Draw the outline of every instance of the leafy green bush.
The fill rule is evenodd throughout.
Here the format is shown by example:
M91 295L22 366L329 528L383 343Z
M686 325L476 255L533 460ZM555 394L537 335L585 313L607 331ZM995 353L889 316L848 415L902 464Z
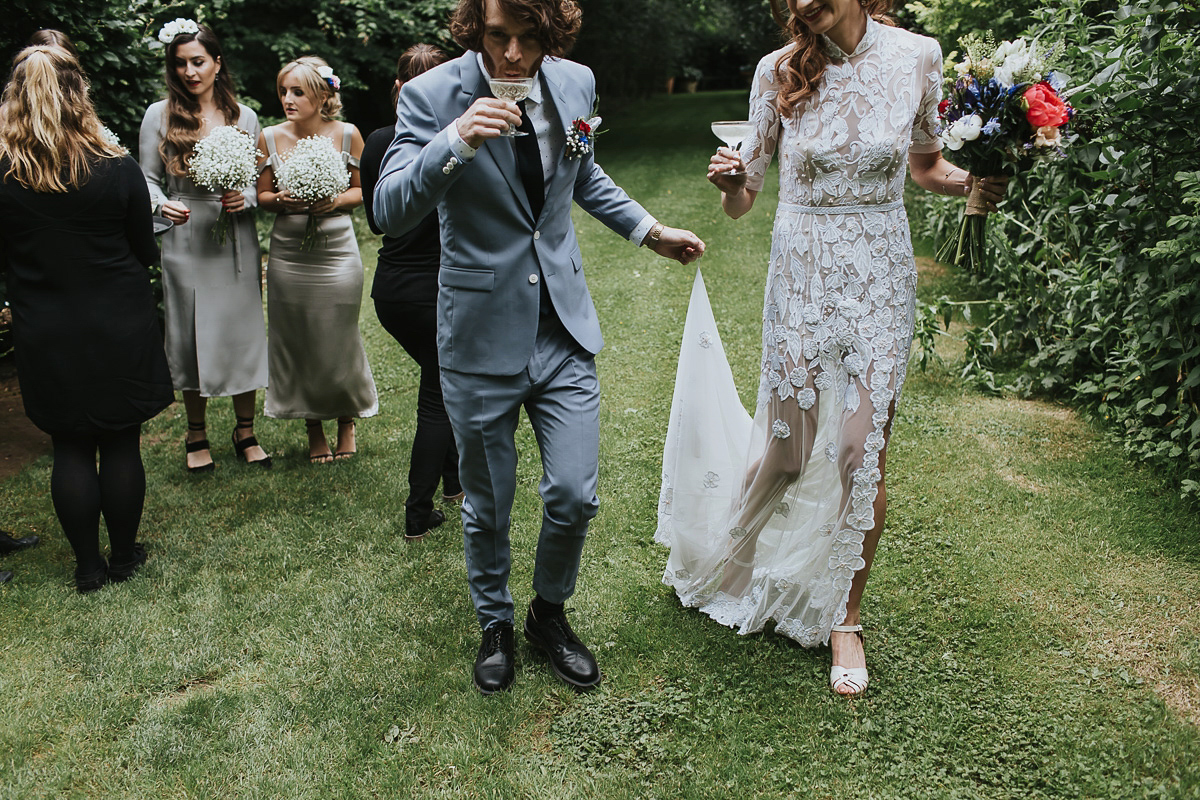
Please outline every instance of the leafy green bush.
M275 78L280 66L302 55L315 54L327 60L341 79L345 118L360 127L364 134L395 119L391 96L397 57L410 45L424 41L457 53L445 24L457 0L340 0L336 3L314 3L307 0L214 0L197 6L197 16L215 29L237 73L241 99L266 118L265 125L282 114L275 92ZM176 16L172 13L158 16L159 24Z
M947 54L958 48L958 42L962 37L974 32L989 31L998 41L1016 37L1031 23L1033 10L1041 5L1030 0L962 0L915 0L903 7L905 22L909 19L916 23L916 27L940 39Z
M1063 41L1060 65L1081 89L1070 99L1079 111L1074 123L1079 136L1064 161L1040 167L1014 182L1005 210L993 217L989 230L994 257L990 273L970 276L981 293L992 299L974 342L968 342L968 363L977 379L992 383L996 367L1008 368L1012 388L1066 396L1106 422L1132 455L1175 472L1186 495L1200 496L1200 228L1200 150L1196 146L1200 107L1195 101L1200 55L1194 35L1200 16L1194 5L1146 0L1116 8L1090 0L1069 0L1040 12L1030 32L1046 42ZM959 204L926 195L917 201L913 216L916 234L941 238L951 231L960 211Z

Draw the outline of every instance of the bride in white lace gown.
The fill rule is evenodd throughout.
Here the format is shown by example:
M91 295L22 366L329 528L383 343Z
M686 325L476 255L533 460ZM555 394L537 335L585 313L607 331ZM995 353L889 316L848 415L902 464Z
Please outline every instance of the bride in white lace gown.
M765 292L762 370L754 419L741 407L700 276L696 282L684 335L664 457L657 540L671 548L664 577L683 601L743 634L759 631L772 619L776 631L810 647L833 640L832 686L841 694L858 695L867 685L858 606L884 522L886 452L894 413L904 382L913 332L916 274L903 196L906 160L915 182L931 191L965 197L974 178L943 160L936 128L943 56L936 41L887 25L888 0L788 0L790 43L758 63L748 109L754 130L739 155L723 147L712 159L708 178L722 190L722 208L735 219L751 209L773 156L779 155L780 190ZM990 211L1003 196L1005 178L982 179ZM746 175L726 174L744 165Z

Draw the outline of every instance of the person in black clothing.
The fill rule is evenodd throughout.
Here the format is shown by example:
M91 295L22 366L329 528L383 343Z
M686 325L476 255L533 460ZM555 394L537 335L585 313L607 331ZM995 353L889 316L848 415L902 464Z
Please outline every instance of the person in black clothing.
M409 496L406 502L405 539L417 540L446 520L443 513L432 506L439 480L443 488L443 500L448 503L461 501L463 495L458 476L458 455L441 391L436 343L436 302L441 251L437 212L429 214L416 228L400 237L384 236L371 293L380 322L418 364L421 370L417 414L417 427L413 442L409 473ZM373 215L373 195L383 157L395 134L394 125L379 128L367 138L360 162L365 211L371 230L382 235ZM445 55L433 45L417 44L405 51L398 60L393 102L404 82L445 61Z
M140 425L174 400L147 269L158 260L146 183L136 162L103 137L78 60L61 46L29 46L17 55L4 97L5 112L0 129L0 261L4 263L13 316L13 342L19 383L27 417L52 437L54 456L50 495L76 558L75 583L80 592L96 590L110 580L127 580L146 560L146 551L136 539L145 496L145 475L140 454ZM113 560L107 562L99 550L99 517L104 514Z

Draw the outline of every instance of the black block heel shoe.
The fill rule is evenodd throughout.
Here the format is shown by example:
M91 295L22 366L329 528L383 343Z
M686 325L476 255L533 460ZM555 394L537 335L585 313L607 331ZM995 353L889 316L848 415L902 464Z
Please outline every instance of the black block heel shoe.
M234 430L231 435L232 441L236 454L246 463L258 466L264 469L269 469L273 466L271 457L268 455L261 459L251 462L246 455L246 449L260 445L255 436L252 435L239 439L237 430L246 429L253 429L254 418L239 417Z
M206 451L210 450L210 444L206 437L197 440L189 442L185 440L185 452L189 454L195 452ZM185 456L185 465L189 473L196 474L213 472L215 469L215 463L211 460L206 464L195 467L187 465ZM188 422L188 432L203 432L207 429L204 423L198 423Z

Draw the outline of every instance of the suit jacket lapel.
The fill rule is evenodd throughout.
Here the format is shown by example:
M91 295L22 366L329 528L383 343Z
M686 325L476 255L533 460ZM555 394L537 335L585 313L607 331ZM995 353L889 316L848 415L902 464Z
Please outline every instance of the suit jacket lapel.
M559 81L560 74L555 63L547 58L542 64L541 72L545 79L543 97L546 102L552 103L557 114L558 122L564 131L568 129L573 118L570 114L571 108L566 96L565 89ZM558 152L554 170L547 184L547 198L556 197L564 190L563 184L573 182L576 171L566 168L565 161L566 148L564 147Z
M480 151L491 157L528 216L532 218L532 212L516 164L515 151L510 138L497 138L486 141ZM478 63L478 55L473 51L468 51L461 57L467 62L463 65L462 76L462 92L468 96L466 103L467 108L481 97L491 96L487 83Z

